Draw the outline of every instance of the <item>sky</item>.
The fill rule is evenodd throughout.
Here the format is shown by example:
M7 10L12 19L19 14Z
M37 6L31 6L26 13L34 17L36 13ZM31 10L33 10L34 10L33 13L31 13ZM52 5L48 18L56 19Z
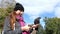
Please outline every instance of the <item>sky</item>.
M56 17L60 18L60 0L16 0L16 2L18 2L22 4L24 6L25 10L23 17L24 17L25 22L29 24L33 24L34 23L34 19L38 17L41 17L40 22L40 24L44 27L45 26L45 22L43 21L44 17Z

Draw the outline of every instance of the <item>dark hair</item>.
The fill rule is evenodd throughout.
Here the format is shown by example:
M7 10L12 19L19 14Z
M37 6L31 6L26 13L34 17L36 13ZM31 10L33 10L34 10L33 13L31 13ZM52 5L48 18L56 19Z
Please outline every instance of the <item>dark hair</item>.
M34 20L34 24L39 24L40 22L40 18L42 17L39 17Z
M15 11L20 10L24 12L24 6L23 8L22 4L18 3L16 3L14 10Z

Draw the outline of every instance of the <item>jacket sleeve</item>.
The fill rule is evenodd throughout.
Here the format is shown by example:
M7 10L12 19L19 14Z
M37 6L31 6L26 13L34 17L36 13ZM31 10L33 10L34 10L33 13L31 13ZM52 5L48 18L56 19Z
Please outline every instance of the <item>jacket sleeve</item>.
M9 30L10 30L10 24L9 23L10 21L8 17L6 17L4 21L4 25L3 29L4 31Z

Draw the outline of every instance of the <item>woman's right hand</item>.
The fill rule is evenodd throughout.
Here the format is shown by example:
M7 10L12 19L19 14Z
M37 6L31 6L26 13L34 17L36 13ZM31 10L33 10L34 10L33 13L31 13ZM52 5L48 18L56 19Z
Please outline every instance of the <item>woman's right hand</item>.
M30 28L27 24L25 27L26 32L27 31L31 30L30 29Z
M22 31L29 31L30 29L31 28L27 25L23 27L21 27Z

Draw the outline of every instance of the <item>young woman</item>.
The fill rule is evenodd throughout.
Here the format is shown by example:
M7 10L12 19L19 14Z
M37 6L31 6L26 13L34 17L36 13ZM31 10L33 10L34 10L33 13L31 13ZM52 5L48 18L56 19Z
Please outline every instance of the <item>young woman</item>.
M25 26L25 23L22 16L24 12L24 8L21 4L17 3L16 4L14 10L12 11L10 15L5 18L4 27L3 28L4 34L31 34L28 32L30 28L31 27Z

